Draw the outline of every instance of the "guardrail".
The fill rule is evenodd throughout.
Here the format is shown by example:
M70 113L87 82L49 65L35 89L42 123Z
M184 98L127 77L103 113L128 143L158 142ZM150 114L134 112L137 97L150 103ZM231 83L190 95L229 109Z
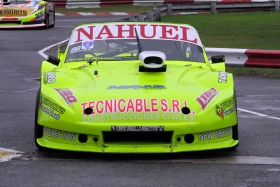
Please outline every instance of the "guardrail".
M218 12L218 11L222 12L227 11L239 11L260 10L270 10L279 11L279 0L225 0L223 1L215 0L209 1L203 0L201 1L194 1L193 3L173 4L173 6L172 10L175 11L180 11L193 12L191 11L199 12L204 11L213 13L213 14Z
M162 5L168 3L173 5L173 11L184 11L188 12L193 11L205 11L215 13L218 11L227 11L250 10L272 10L279 11L279 0L51 0L55 3L56 7L63 8L71 9L76 8L99 8L108 5L118 5L127 4L141 6L153 5L157 6Z
M225 60L226 65L231 66L243 66L247 67L268 68L280 68L280 50L269 50L249 49L240 49L220 48L206 48L206 52L209 59L211 56L220 55L225 55Z
M161 17L167 15L171 15L172 13L172 4L168 4L160 6L153 8L155 9L149 10L136 16L131 16L121 19L115 20L118 21L161 21Z

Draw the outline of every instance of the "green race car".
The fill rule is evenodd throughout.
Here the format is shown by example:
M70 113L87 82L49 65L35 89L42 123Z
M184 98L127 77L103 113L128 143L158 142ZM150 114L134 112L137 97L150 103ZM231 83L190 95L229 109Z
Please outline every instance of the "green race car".
M79 25L73 31L65 51L63 52L58 48L58 57L49 56L47 60L42 62L41 71L41 81L36 100L34 137L36 146L40 148L48 148L62 150L107 153L168 153L223 149L235 149L238 145L238 124L236 100L233 77L231 73L225 72L224 56L214 56L208 59L203 45L195 28L186 24L177 24L157 22L108 22L106 23L92 23Z
M55 26L55 7L54 3L49 0L2 0L0 3L0 29L21 28L27 28L40 27L47 28Z

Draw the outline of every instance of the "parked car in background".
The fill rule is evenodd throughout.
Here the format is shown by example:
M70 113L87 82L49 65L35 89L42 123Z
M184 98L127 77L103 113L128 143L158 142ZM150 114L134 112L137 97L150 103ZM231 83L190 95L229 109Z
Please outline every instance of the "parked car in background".
M25 0L27 1L21 0L3 0L1 1L0 2L0 29L3 28L22 28L41 27L45 28L54 27L55 25L55 7L54 3L49 0L29 0L31 1Z

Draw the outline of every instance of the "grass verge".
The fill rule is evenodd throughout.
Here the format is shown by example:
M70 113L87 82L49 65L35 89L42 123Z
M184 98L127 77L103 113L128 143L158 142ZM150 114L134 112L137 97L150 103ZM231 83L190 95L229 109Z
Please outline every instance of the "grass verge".
M181 23L190 24L196 28L204 45L208 47L225 48L251 49L280 50L280 43L277 38L280 34L280 25L278 23L276 18L280 16L280 12L266 11L264 12L243 12L229 13L207 14L175 15L162 17L163 22ZM280 69L267 68L227 67L227 71L232 73L235 75L258 76L274 78L280 78Z

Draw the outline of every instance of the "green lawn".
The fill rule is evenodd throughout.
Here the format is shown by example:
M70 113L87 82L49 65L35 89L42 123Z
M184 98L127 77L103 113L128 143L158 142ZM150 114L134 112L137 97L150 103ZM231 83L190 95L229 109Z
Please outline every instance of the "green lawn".
M162 21L166 22L179 23L184 23L189 24L195 27L198 31L200 35L202 41L205 46L209 47L232 48L257 49L263 49L280 50L280 44L279 40L280 32L280 24L279 22L280 12L270 11L272 12L247 12L229 13L207 14L178 15L166 16L162 17Z
M280 24L278 20L280 16L280 12L270 11L272 12L247 12L229 13L207 14L175 15L162 17L162 22L183 23L190 24L196 28L205 47L226 48L253 49L280 50ZM251 68L231 67L227 67L227 71L231 72L235 75L263 76L268 77L280 78L280 69L262 68Z

